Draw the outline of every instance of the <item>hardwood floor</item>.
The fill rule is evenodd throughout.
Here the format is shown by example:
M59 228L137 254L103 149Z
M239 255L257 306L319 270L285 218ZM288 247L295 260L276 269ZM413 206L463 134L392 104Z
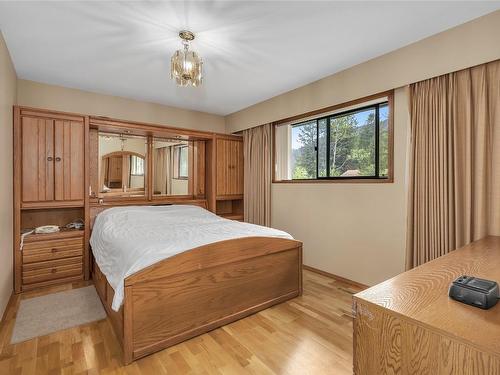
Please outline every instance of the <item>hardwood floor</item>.
M33 374L248 374L352 374L352 333L351 294L360 291L360 287L341 281L335 280L319 274L304 270L304 295L294 299L139 360L126 367L122 365L121 351L108 319L65 330L14 345L9 344L18 306L21 299L84 286L90 282L80 282L16 296L6 312L6 319L0 330L0 374L28 375Z

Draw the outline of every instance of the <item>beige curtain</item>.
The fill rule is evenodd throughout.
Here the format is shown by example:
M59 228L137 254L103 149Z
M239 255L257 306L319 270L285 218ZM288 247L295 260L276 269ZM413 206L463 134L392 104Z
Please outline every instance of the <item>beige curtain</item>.
M276 165L275 176L276 180L292 180L291 158L292 142L291 131L292 127L288 125L283 125L281 126L277 126L274 130L275 144L275 161Z
M488 235L500 235L500 60L410 85L411 128L408 229L407 244L407 268L412 268Z
M163 147L161 148L156 148L154 151L154 191L156 194L169 195L171 194L171 185L170 181L171 165L171 147Z
M271 226L271 194L272 148L272 125L268 124L259 127L248 129L243 132L244 154L244 220L247 222L267 226Z

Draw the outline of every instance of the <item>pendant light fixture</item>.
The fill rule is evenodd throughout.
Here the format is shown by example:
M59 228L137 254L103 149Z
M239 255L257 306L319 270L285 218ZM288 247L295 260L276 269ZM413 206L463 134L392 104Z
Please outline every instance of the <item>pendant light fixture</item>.
M190 31L184 30L179 32L179 37L182 39L183 49L176 51L171 59L171 78L175 80L178 86L192 86L196 87L201 85L202 81L202 67L203 63L202 60L197 53L189 49L191 41L195 39L195 35Z

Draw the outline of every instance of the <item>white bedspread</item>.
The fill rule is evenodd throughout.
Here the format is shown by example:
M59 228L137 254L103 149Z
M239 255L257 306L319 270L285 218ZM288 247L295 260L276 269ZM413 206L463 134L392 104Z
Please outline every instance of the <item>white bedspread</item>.
M98 215L94 224L90 241L96 262L115 292L112 306L113 310L118 311L123 301L124 287L125 278L155 263L185 251L204 245L224 240L255 236L276 237L293 239L288 233L278 230L266 227L224 219L200 207L188 205L174 205L170 206L138 206L118 207L107 209Z

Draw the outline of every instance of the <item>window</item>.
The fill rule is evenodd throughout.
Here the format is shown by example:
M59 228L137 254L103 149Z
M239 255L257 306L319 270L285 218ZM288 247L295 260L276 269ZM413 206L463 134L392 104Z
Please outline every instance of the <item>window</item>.
M131 165L130 174L133 176L144 176L144 158L138 157L140 156L131 155L130 157L130 161Z
M186 145L182 145L184 146L180 146L176 147L176 151L178 156L177 159L178 164L177 167L177 172L176 174L178 179L188 179L188 146Z
M298 122L291 122L275 126L275 181L300 180L335 180L364 179L391 180L389 158L390 147L389 100L387 97L346 110L338 110L319 117Z

